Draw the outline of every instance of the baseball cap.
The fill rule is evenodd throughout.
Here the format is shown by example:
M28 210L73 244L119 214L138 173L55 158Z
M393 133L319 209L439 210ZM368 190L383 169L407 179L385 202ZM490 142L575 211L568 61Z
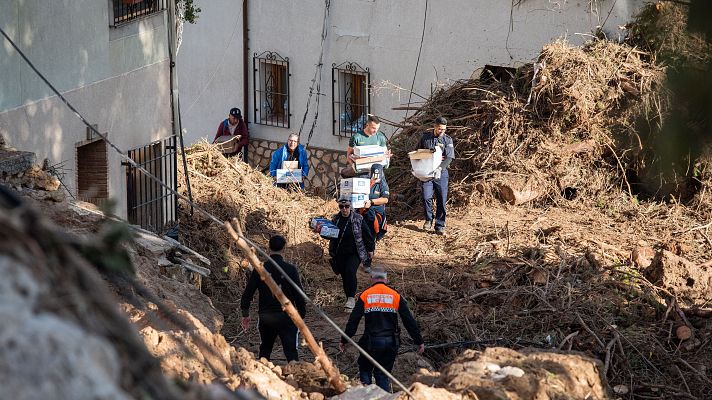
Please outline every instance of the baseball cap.
M235 107L230 110L229 115L230 115L236 118L241 118L241 113L240 109Z

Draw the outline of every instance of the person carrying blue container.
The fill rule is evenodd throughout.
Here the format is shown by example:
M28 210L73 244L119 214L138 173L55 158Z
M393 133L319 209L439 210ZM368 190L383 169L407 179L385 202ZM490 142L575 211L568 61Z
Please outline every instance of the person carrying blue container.
M425 220L423 227L426 231L432 229L433 225L433 218L435 221L435 232L440 235L445 234L446 204L447 200L449 176L448 169L450 164L455 157L454 150L454 146L452 138L445 133L447 129L447 120L443 117L439 117L434 120L432 132L427 132L423 133L416 149L427 149L434 151L436 147L441 147L443 158L441 164L435 171L435 175L433 179L421 183L421 196L424 208ZM432 200L434 194L436 206L435 214L433 211Z

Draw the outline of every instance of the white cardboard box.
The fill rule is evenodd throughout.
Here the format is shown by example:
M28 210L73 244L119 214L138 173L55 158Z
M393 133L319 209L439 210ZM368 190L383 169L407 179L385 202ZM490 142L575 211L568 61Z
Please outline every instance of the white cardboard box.
M354 194L370 194L370 179L364 178L345 178L340 180L340 194L345 197Z
M354 146L354 155L357 157L369 157L374 156L385 155L386 147L375 145L367 145L365 146Z
M352 194L349 196L345 196L349 197L351 201L351 205L352 209L355 208L361 208L365 207L365 203L369 196L368 194Z
M276 183L302 183L302 170L276 169Z
M442 152L440 147L436 147L434 152L430 153L430 150L417 150L408 153L412 168L412 172L414 176L422 181L426 181L432 179L434 176L434 172L440 165L442 161Z
M329 222L322 225L320 231L320 236L324 238L330 239L334 239L338 238L339 232L339 230L337 226L330 222Z

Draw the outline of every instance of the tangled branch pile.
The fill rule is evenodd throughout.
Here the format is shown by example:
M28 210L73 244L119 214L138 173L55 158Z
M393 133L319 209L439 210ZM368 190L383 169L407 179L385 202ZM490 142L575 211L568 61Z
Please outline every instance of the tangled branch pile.
M312 241L313 235L307 224L310 216L332 215L337 207L327 201L308 197L298 191L292 192L275 187L271 178L242 162L227 158L213 145L202 141L186 149L186 160L190 177L193 199L196 204L221 220L225 221L235 218L239 220L246 235L266 250L270 235L279 234L288 239L290 259L300 259L305 269L312 260L318 262L324 250ZM234 302L239 297L245 274L238 272L248 264L238 249L233 247L231 240L223 228L197 211L191 215L187 206L181 204L181 233L186 245L212 260L214 279L207 281L204 291L224 315L230 315L235 311ZM179 167L179 175L186 173ZM225 328L230 329L231 324L227 323ZM185 181L181 175L178 181Z
M449 134L453 137L457 158L451 167L451 192L456 203L464 204L472 200L478 193L500 198L514 204L535 199L539 201L556 201L563 196L591 198L622 189L630 193L637 189L625 178L629 171L637 171L645 167L644 146L636 132L635 124L658 124L659 115L656 111L660 105L656 90L663 77L663 70L647 61L645 53L628 46L597 39L580 47L573 47L560 40L544 47L537 63L520 67L511 80L478 79L457 82L435 92L420 110L403 122L408 126L392 142L396 162L390 170L392 191L403 194L408 203L416 198L414 179L408 175L410 166L406 152L413 149L422 131L429 128L436 116L445 116L449 122Z

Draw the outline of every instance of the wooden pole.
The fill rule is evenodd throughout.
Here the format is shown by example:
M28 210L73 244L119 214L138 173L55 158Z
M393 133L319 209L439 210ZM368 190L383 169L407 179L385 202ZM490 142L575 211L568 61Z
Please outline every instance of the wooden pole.
M291 302L285 295L264 267L263 263L258 258L254 248L250 247L246 241L241 238L242 234L241 230L238 224L234 224L237 230L237 233L230 222L225 222L225 227L227 231L250 262L262 279L267 285L275 297L280 303L284 312L290 317L305 338L310 349L326 373L331 384L338 393L343 393L346 389L346 385L342 380L338 370L315 340L309 329Z

